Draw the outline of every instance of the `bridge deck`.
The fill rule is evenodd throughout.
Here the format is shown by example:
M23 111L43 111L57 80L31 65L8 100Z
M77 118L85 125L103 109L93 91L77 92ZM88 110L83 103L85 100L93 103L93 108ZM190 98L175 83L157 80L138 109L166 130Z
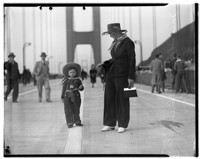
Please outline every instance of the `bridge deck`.
M162 94L150 93L151 88L145 85L135 84L137 88L139 97L135 98L131 98L131 115L129 127L125 133L117 133L117 128L113 131L101 133L103 118L103 94L102 85L98 79L94 89L92 88L88 79L85 84L85 91L81 93L83 101L81 108L81 116L84 126L82 127L74 127L69 130L66 126L63 105L60 100L61 89L60 80L51 80L52 96L53 103L45 103L47 102L38 103L36 87L30 86L20 86L20 94L18 103L12 103L10 97L4 105L4 138L5 146L10 146L11 154L16 155L47 155L80 154L84 155L89 154L132 154L166 154L172 156L193 156L195 152L195 94L174 94L167 91Z

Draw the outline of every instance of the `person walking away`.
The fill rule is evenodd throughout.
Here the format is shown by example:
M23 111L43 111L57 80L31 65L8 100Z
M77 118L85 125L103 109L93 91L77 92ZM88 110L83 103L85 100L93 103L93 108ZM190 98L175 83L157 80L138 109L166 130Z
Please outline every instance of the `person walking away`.
M28 76L28 71L24 65L23 69L22 78L23 86L26 86L27 82L28 84L28 80L29 76L28 78L29 74Z
M174 65L177 60L177 54L174 54L171 60L170 61L171 74L172 80L172 87L171 85L172 89L172 92L176 91L175 90L175 82L176 74L176 70L174 70Z
M181 56L178 56L176 63L175 61L174 69L177 73L175 81L175 93L176 93L180 92L181 88L182 85L183 87L183 88L186 92L187 94L188 92L188 91L186 83L186 77L185 70L186 66L184 61L182 60Z
M79 91L80 89L80 91L84 90L83 84L82 83L80 77L81 68L79 64L75 63L68 63L70 64L66 64L63 68L63 72L64 78L62 81L63 86L62 90L61 99L64 104L64 106L65 116L68 128L72 128L74 124L77 126L83 126L83 124L81 122L81 120L79 114L80 114L81 98Z
M163 56L161 52L159 55L159 59L161 60L163 68L162 70L161 77L161 86L162 92L165 92L165 82L166 78L165 65L163 58Z
M104 132L116 129L115 128L116 124L118 124L118 133L124 133L128 126L130 118L130 103L129 98L124 97L124 88L130 88L134 86L135 72L135 46L133 41L126 34L127 30L121 30L120 23L114 23L106 25L108 30L101 35L109 34L113 41L109 50L112 58L101 63L97 65L97 68L105 70L105 80L104 103L104 108L103 123L104 127L100 131Z
M41 61L37 61L35 65L33 73L36 77L37 81L38 97L38 101L41 102L42 102L42 95L43 85L45 88L45 92L46 102L52 102L50 98L51 88L50 89L49 78L50 75L49 70L49 61L47 61L45 60L47 55L46 54L45 52L42 52L40 56L41 57Z
M37 85L37 81L36 76L35 74L32 74L33 84L35 87Z
M30 84L32 76L30 70L28 68L27 71L28 77L27 75L28 79L27 77L27 83Z
M90 73L90 78L92 85L93 88L95 86L93 85L97 82L96 81L97 70L94 64L91 66Z
M20 75L18 67L18 63L14 60L15 56L15 55L12 51L8 56L9 60L5 62L4 63L4 72L6 69L7 73L6 74L7 88L4 95L4 100L7 101L7 98L13 88L12 98L12 102L14 103L18 103L17 102L19 91L19 83Z
M154 93L154 88L156 87L157 92L160 93L161 93L161 89L160 91L161 85L161 78L163 67L162 62L159 58L160 53L159 55L158 52L155 56L155 59L151 61L150 68L150 69L152 73L152 78L151 80L152 88L151 92Z
M88 75L87 76L87 72L83 69L81 71L81 77L82 81L86 80Z

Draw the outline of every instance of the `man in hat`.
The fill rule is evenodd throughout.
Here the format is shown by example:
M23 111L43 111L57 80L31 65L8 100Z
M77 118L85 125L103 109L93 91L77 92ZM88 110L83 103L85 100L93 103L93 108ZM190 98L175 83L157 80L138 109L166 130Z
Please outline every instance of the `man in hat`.
M6 76L7 85L7 89L4 96L4 100L7 101L7 98L13 88L13 90L12 99L13 103L17 103L17 101L19 90L19 82L18 80L20 79L20 75L18 67L18 63L14 60L15 56L14 53L11 52L8 56L9 60L5 62L4 63L4 72L5 70L7 71Z
M176 71L174 68L174 65L177 60L177 54L174 54L172 58L170 60L170 65L172 77L172 84L171 89L172 87L172 92L175 91L175 80L177 72Z
M41 57L41 61L37 61L35 65L33 73L36 77L37 81L38 94L38 98L39 102L42 102L42 91L44 85L45 89L46 102L52 102L50 98L51 88L50 89L49 78L49 62L45 60L47 55L46 54L45 52L42 52L40 56Z
M154 89L156 86L156 91L157 89L158 93L161 93L161 86L162 72L164 68L163 69L163 64L161 60L162 59L159 59L160 54L158 52L155 56L155 59L151 61L150 68L150 69L152 73L152 77L151 81L152 87L152 91L150 92L154 93Z
M124 88L130 88L134 86L135 70L135 46L133 42L126 34L127 30L121 30L119 23L108 24L108 31L104 32L103 35L108 34L114 39L109 49L112 57L110 60L108 60L101 64L96 66L102 68L105 70L105 83L104 106L104 113L103 122L104 126L101 131L104 132L109 131L114 129L118 122L118 132L121 133L125 132L125 131L128 126L130 118L130 105L129 98L124 97Z
M188 92L186 81L186 77L185 68L187 67L184 61L181 57L180 54L177 58L177 60L174 65L174 70L177 72L175 80L175 93L181 92L180 91L181 89L182 93L184 91L186 91L187 94ZM182 89L181 87L182 85Z

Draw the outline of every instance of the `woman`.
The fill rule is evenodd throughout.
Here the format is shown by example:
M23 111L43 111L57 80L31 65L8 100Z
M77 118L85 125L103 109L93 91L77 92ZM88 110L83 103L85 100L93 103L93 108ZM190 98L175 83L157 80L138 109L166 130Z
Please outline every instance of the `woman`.
M130 118L130 105L129 98L125 98L123 95L124 88L130 87L134 87L135 69L135 47L133 41L129 38L128 38L126 34L127 30L120 30L120 23L113 23L108 25L108 31L104 32L103 35L108 34L114 39L109 49L112 57L111 59L106 61L103 63L98 65L99 68L104 69L106 73L105 79L105 83L104 106L104 115L103 120L104 128L100 131L104 132L107 131L114 130L117 123L118 123L118 132L121 133L125 132L125 131L128 126Z

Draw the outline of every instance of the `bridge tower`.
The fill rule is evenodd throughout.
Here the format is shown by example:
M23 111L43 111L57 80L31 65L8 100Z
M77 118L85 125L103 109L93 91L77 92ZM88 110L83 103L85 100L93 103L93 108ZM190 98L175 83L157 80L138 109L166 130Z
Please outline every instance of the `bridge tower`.
M78 32L73 30L73 9L74 11L73 7L67 7L66 11L67 21L67 62L73 62L74 58L75 50L76 45L81 44L88 44L92 46L94 54L94 59L95 63L94 64L96 65L101 62L101 42L100 23L100 8L98 7L92 7L93 11L93 31L85 32Z

